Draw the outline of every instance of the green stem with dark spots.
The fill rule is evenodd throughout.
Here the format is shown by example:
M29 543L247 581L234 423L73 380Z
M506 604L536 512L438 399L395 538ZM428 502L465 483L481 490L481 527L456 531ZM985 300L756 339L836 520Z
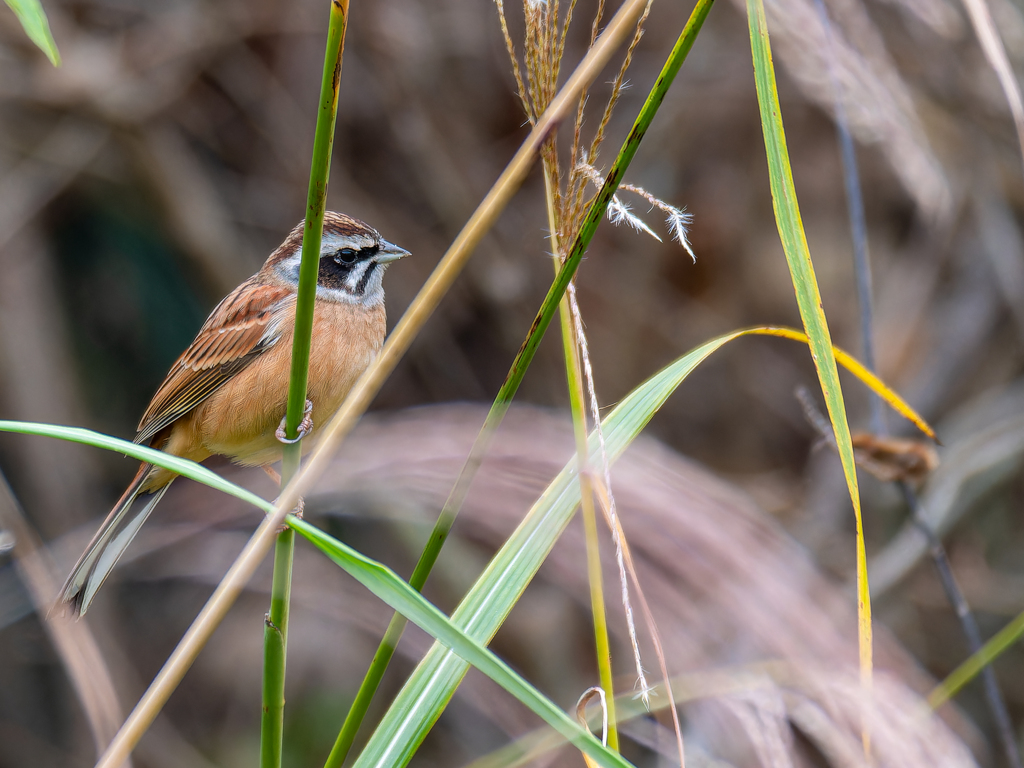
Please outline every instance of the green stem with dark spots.
M305 409L314 307L324 215L336 118L344 41L348 12L348 0L332 0L307 199L293 341L291 368L285 423L286 437L295 441ZM262 705L260 768L280 768L283 742L285 666L294 544L294 531L286 529L279 534L275 545L271 603L265 625L264 670ZM285 445L282 466L282 489L297 474L301 453L300 441Z

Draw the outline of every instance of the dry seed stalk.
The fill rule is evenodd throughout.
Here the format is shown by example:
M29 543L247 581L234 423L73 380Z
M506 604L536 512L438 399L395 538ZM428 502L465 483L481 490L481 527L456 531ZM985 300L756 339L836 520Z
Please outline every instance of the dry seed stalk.
M633 653L638 682L639 693L645 705L649 706L651 687L644 672L629 592L623 549L623 543L614 496L611 490L610 464L608 460L591 362L574 284L569 283L567 293L576 338L584 371L584 378L593 421L598 438L601 476L608 501L607 511L619 574L622 602Z
M633 36L613 82L611 93L588 150L582 148L582 129L587 101L587 90L580 93L570 149L569 173L564 188L557 148L557 136L552 132L542 149L552 231L553 255L560 261L565 260L558 243L573 241L581 225L589 199L586 195L588 182L603 178L586 160L596 157L605 136L606 129L625 83L625 76L643 32L643 26L652 5L648 1L634 28ZM531 122L545 109L556 87L569 24L575 8L575 0L570 0L564 22L559 24L559 0L523 0L525 26L523 58L526 74L524 81L515 47L509 34L502 0L495 0L506 45L512 64L520 99ZM646 699L650 688L643 670L636 634L623 555L623 547L600 429L599 407L587 342L573 284L569 283L567 295L572 322L566 330L579 354L587 398L602 447L600 457L623 600L641 694ZM667 214L670 231L693 256L686 238L688 214L660 200L643 189L627 187ZM615 223L624 222L661 240L615 196L608 210L609 218ZM604 0L600 0L591 28L591 44L596 39L604 9Z
M643 25L649 14L653 0L649 0L636 26L634 35L613 84L612 91L597 131L591 145L590 156L595 162L598 155L599 149L604 137L604 133L622 90L626 72L631 63L634 51L643 35Z

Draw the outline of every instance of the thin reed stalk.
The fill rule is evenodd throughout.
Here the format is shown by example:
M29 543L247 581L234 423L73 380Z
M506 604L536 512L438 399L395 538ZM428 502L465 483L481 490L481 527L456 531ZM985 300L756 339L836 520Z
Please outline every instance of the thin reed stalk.
M295 533L289 528L279 534L275 545L271 600L270 609L264 621L264 674L262 696L260 768L278 768L281 764L283 746L284 694L287 642Z
M584 527L588 578L595 640L595 650L601 688L604 692L607 715L607 745L618 752L619 742L614 703L614 689L599 543L589 459L585 399L579 355L580 346L572 316L568 295L563 295L559 303L559 312L571 415L573 423L581 498L581 509ZM555 193L558 178L551 172L545 174L545 185L553 264L556 278L562 263L559 245Z
M409 620L395 611L377 650L354 698L330 753L325 763L325 768L340 768L347 758L366 713L400 640ZM426 574L417 579L415 573L408 583L418 592L422 590Z
M586 392L580 358L587 352L577 305L570 303L571 291L559 301L564 355L573 423L577 446L581 505L584 525L599 676L609 711L611 725L607 737L614 749L618 745L618 736L614 715L614 696L605 604L600 565L600 554L587 448L587 391L593 396L594 386L588 374ZM578 104L572 139L567 183L563 191L556 135L550 136L542 151L549 236L556 275L565 257L561 249L562 235L571 242L582 222L588 163L577 161L596 158L608 124L622 90L626 72L643 33L643 25L651 8L649 1L634 28L634 34L612 84L611 93L590 143L589 153L582 148L581 139L586 100L583 94ZM574 5L570 4L565 22L559 28L557 1L541 6L528 2L523 5L525 19L524 56L528 87L524 86L516 51L508 33L503 4L499 1L498 7L502 28L522 102L531 121L545 108L557 81L566 36ZM635 653L638 676L643 676L624 569L620 569L623 601ZM599 26L604 4L599 4L591 30L592 37ZM617 545L617 558L622 556Z
M336 124L340 78L349 0L332 0L306 206L285 427L285 435L291 442L284 445L281 485L286 487L298 473L301 457L299 426L305 411L315 298L332 147ZM262 695L260 768L280 768L283 748L284 696L288 630L295 537L293 529L285 528L276 536L270 608L264 625L264 673Z

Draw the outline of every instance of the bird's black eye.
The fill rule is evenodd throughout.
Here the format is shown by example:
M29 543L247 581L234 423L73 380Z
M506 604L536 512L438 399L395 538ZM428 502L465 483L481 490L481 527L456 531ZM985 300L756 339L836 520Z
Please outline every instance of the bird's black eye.
M334 259L337 263L342 264L351 265L356 259L359 253L355 250L350 248L344 248L337 251L334 256Z

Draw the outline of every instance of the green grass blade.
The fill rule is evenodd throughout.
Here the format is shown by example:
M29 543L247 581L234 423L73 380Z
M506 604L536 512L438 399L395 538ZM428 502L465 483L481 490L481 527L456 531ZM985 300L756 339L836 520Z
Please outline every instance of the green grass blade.
M27 422L0 420L0 432L7 432L50 437L111 450L173 471L181 475L245 501L268 513L273 511L274 504L225 479L208 469L195 462L177 457L152 448L83 428Z
M59 66L61 62L59 53L51 32L46 15L39 0L5 0L8 6L12 9L30 40L43 51L54 66Z
M872 675L872 637L870 600L858 484L850 433L831 340L800 215L787 149L772 60L763 0L747 0L748 18L757 93L766 150L774 209L778 228L796 293L797 301L837 443L856 519L856 554L858 619L861 677L866 688L870 688ZM870 744L865 733L865 749Z
M581 498L574 457L550 484L453 613L452 622L479 643L487 643L501 625L574 514ZM468 668L466 663L436 643L406 682L357 761L356 767L404 766L448 702ZM608 461L614 463L638 435L669 396L702 361L731 340L750 335L778 336L807 343L804 335L790 329L771 327L742 329L708 341L667 366L630 393L602 422ZM829 348L853 374L885 395L886 400L921 424L920 418L895 394L846 353ZM591 434L589 450L597 451L597 436Z
M1018 640L1024 632L1024 613L1021 613L994 636L978 651L973 654L958 667L929 694L928 703L932 709L936 709L953 697L967 684L1000 655Z
M606 747L490 651L457 627L439 610L388 568L364 556L305 521L293 516L288 518L288 524L373 593L419 626L460 657L486 674L512 694L566 738L602 765L627 768L630 764Z
M542 563L571 518L581 498L574 457L545 491L463 600L452 616L452 622L479 643L488 643ZM467 663L441 645L435 645L416 669L393 703L357 761L356 766L404 766L450 699L467 669ZM672 392L698 364L728 341L745 333L741 331L717 338L692 351L655 375L625 398L603 422L605 445L609 461L614 462L644 427ZM597 451L597 438L592 435L590 449Z

